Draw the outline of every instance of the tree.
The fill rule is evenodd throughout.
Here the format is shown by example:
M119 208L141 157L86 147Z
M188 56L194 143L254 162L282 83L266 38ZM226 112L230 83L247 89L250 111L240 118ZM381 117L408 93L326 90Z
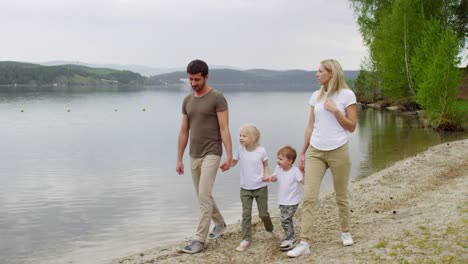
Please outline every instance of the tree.
M455 107L455 103L461 79L461 73L457 66L461 59L458 57L460 46L456 32L439 20L434 19L430 21L426 22L420 46L415 50L415 55L412 59L412 65L416 73L416 81L418 85L416 100L425 110L428 117L432 125L437 128L454 129L461 125L463 114Z
M414 98L417 92L417 85L414 79L413 67L411 65L411 60L416 48L422 40L424 24L431 19L438 19L444 24L457 27L458 39L461 43L466 42L466 25L467 17L466 12L467 0L445 0L441 1L423 0L351 0L352 7L357 15L358 23L365 43L369 48L371 60L376 72L382 79L382 90L385 96L397 99L404 98Z
M381 79L378 73L373 65L371 60L365 59L361 65L361 69L354 83L354 88L356 92L358 99L363 102L374 102L380 99L381 91Z

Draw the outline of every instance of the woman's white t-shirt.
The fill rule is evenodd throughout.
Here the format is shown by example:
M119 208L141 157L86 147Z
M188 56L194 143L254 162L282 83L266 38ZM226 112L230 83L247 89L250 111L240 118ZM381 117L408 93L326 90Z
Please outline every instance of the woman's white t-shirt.
M300 182L302 178L302 174L296 166L292 166L288 171L285 171L277 165L272 175L276 177L278 181L279 186L278 191L278 203L281 205L296 205L300 203L301 199L301 184Z
M315 121L313 125L313 131L310 140L310 145L319 150L327 151L335 149L347 143L349 139L349 133L340 124L334 115L334 114L328 111L323 107L327 96L318 101L318 98L320 94L320 90L316 90L312 95L309 101L309 104L314 107L314 113ZM339 111L345 116L345 109L349 106L356 103L356 95L349 89L341 89L336 93L329 97L336 105Z
M260 146L256 147L254 151L249 151L243 146L239 146L238 150L234 155L233 159L238 161L240 166L240 187L247 190L253 190L261 188L267 185L267 183L262 181L264 176L264 170L263 161L267 160L268 158L265 148Z

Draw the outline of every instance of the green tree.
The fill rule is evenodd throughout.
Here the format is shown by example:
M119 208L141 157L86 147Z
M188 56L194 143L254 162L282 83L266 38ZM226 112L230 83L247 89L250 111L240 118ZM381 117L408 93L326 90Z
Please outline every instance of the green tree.
M455 104L461 79L461 71L456 67L460 62L460 58L458 57L460 46L456 32L439 20L433 20L426 22L420 46L415 50L415 55L412 59L412 64L416 74L416 80L418 87L416 98L417 102L425 109L427 115L432 125L437 128L450 129L456 129L462 125L464 113L457 108Z
M354 88L356 93L359 100L363 102L374 102L380 99L381 95L381 79L378 73L373 65L371 60L365 59L361 65L361 69L354 83Z
M416 94L417 87L411 65L411 59L414 54L415 48L420 45L425 22L437 18L445 24L457 27L458 39L461 43L466 42L466 25L467 17L466 13L467 0L445 0L441 1L425 0L351 0L351 4L357 16L358 23L365 43L369 48L371 60L376 72L382 79L381 87L385 96L396 98L413 98Z

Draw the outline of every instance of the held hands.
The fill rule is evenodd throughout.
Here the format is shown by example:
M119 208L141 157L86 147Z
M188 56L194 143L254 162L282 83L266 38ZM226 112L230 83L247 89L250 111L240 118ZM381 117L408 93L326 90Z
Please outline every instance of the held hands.
M221 171L224 172L230 169L231 167L232 159L230 160L231 159L226 159L220 166Z
M182 162L177 162L176 169L176 171L179 175L183 175L184 173L184 166Z
M265 176L262 178L262 182L275 182L277 181L277 177L273 176Z

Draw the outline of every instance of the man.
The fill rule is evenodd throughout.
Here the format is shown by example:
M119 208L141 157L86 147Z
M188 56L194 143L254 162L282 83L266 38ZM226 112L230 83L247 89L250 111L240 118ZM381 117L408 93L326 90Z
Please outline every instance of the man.
M208 73L208 65L200 60L194 60L187 65L187 73L193 92L184 98L182 109L182 124L179 132L177 162L176 170L179 175L184 174L183 155L190 135L190 160L193 182L198 197L200 213L198 228L193 240L183 248L183 252L193 254L203 250L206 238L213 239L219 237L226 227L224 220L212 196L212 189L215 181L218 165L223 172L230 168L232 159L232 145L228 121L228 106L223 94L207 85ZM220 165L223 143L225 148L227 159ZM212 219L215 225L212 232L208 235Z

